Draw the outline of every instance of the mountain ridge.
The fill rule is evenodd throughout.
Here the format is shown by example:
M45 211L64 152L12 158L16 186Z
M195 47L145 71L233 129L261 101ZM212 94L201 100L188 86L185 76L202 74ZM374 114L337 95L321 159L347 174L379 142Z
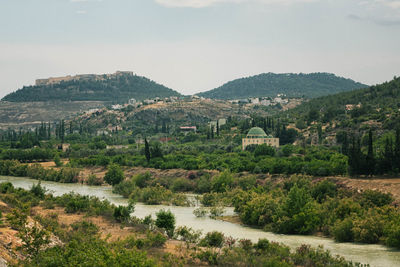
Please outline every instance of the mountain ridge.
M91 74L60 77L56 78L40 79L36 80L36 85L26 86L11 93L3 97L1 101L16 102L23 102L58 101L97 101L120 102L127 102L129 98L134 98L138 100L143 100L147 98L159 97L182 96L181 94L163 85L157 83L145 77L135 75L131 72L117 72L114 74L107 74L99 75Z
M367 87L367 85L346 78L340 77L330 73L320 72L306 74L302 73L282 73L278 74L270 72L247 77L236 79L228 82L217 88L196 94L199 96L210 98L223 99L237 99L251 97L272 97L278 94L284 94L290 97L302 97L311 98Z

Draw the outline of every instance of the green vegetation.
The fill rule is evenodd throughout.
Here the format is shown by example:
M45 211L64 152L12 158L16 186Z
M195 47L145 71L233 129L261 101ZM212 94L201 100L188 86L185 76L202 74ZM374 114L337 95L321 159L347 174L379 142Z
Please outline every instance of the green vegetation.
M338 77L333 74L325 73L297 74L282 74L266 73L250 77L238 79L227 83L218 88L206 92L200 93L197 95L209 98L226 99L238 99L252 97L274 97L278 94L284 94L290 97L305 97L309 98L332 94L366 87L366 85L352 81L353 80Z
M120 165L112 164L108 166L108 170L106 173L104 177L104 179L107 183L111 185L115 185L121 183L124 179L124 175L123 170L118 166Z
M250 190L237 193L233 200L235 209L244 223L256 226L279 233L288 234L311 234L319 231L329 236L334 237L336 241L343 242L380 243L399 248L394 239L398 234L399 216L400 212L399 208L392 205L393 199L391 195L369 190L359 193L339 188L333 183L327 180L313 183L307 178L295 176L287 180L283 184L272 187L258 187Z
M328 252L321 249L314 249L304 245L291 254L288 247L263 239L254 244L247 240L238 240L225 236L218 232L209 233L200 239L200 233L186 227L180 227L175 230L175 218L171 212L161 210L157 215L156 226L166 230L170 236L175 236L186 243L185 258L181 259L172 255L166 254L157 255L152 248L162 248L168 238L156 231L146 230L144 237L139 238L134 235L129 235L124 239L116 241L111 241L101 238L99 227L95 224L86 220L78 221L66 227L58 222L58 215L54 213L45 217L38 215L34 216L36 223L32 226L26 223L28 215L33 216L30 210L35 205L44 205L49 201L53 201L59 205L64 206L72 200L80 200L87 207L94 207L100 204L104 210L112 210L113 207L86 197L71 194L59 197L45 195L44 200L37 198L33 192L14 188L10 183L2 183L0 187L1 191L0 198L8 204L14 207L7 220L13 225L17 225L18 235L22 238L21 251L26 257L18 261L18 265L29 266L124 266L179 266L183 264L194 266L203 266L207 264L225 266L265 266L265 264L272 264L276 266L357 266L341 258L333 257ZM63 243L49 245L55 235ZM33 201L20 201L20 196L29 197ZM112 220L109 214L101 212L98 216L106 216L107 219ZM84 211L75 211L90 214L91 208ZM130 222L133 227L136 222ZM198 248L204 246L203 250Z
M93 79L85 80L66 81L51 85L27 86L12 93L7 95L2 99L3 101L18 102L49 101L100 101L123 102L127 102L128 99L133 98L140 100L157 97L181 96L178 92L156 83L144 77L126 74L115 77L108 78L104 80L97 80Z
M172 237L174 233L175 227L175 217L170 210L166 211L167 210L161 210L155 214L157 218L156 217L155 225L160 228L165 229L165 230L169 237Z

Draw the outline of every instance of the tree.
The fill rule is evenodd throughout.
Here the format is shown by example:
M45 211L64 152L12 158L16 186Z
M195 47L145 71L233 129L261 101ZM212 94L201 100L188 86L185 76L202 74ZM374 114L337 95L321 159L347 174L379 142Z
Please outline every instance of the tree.
M274 156L276 151L275 148L269 145L265 144L260 144L262 145L258 145L255 149L254 154L255 157L262 156Z
M396 171L399 172L400 170L400 130L398 127L396 130L395 144L394 153L395 164L394 168L396 168Z
M160 210L160 211L156 213L156 219L155 224L157 227L165 229L169 237L172 237L174 233L175 225L175 217L173 213L169 210L168 211L163 209Z
M375 169L375 162L373 146L373 135L372 130L369 131L368 148L368 153L366 159L366 173L367 175L371 175L374 173Z
M319 111L317 109L312 108L309 112L307 118L309 124L314 121L318 120L319 116Z
M111 164L108 166L108 170L105 175L104 179L107 183L111 185L115 185L121 183L124 179L124 175L123 171L118 164Z
M150 150L151 154L150 152L151 158L158 158L156 157L162 158L163 156L161 146L162 145L158 142L154 142L151 147Z
M342 132L344 133L343 135L342 150L342 154L347 155L349 154L349 148L348 137L346 132Z
M121 223L124 222L129 221L130 217L130 214L134 212L135 206L135 204L132 199L127 206L123 206L119 205L119 206L114 208L113 216L116 221Z
M62 162L58 153L56 153L54 158L54 162L57 167L61 167L63 164L63 162Z
M30 257L33 257L37 255L41 249L43 247L50 243L50 237L49 233L45 230L38 227L36 223L31 227L27 226L27 224L26 223L18 233L18 237L22 238L21 239L22 245L20 248L26 252Z
M150 151L149 144L146 138L145 139L145 156L148 163L150 162L151 156Z

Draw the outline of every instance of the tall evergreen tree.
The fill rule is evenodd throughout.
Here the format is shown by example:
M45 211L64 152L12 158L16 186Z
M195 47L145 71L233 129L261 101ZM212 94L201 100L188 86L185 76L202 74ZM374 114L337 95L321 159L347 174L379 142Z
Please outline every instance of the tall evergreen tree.
M344 134L342 146L342 154L347 155L348 157L349 153L349 147L348 136L346 132Z
M366 159L366 166L365 171L366 169L366 174L371 176L375 171L375 161L373 145L373 135L372 130L369 131L368 142L368 151Z
M397 128L396 131L395 143L394 154L394 165L393 167L397 170L395 170L397 173L400 172L400 128Z
M147 140L147 138L145 138L145 155L147 162L150 162L151 157L150 153L150 149L149 144Z
M393 169L393 163L395 163L394 156L393 145L392 138L387 137L385 140L385 145L382 160L381 169L380 171L384 173L391 172Z

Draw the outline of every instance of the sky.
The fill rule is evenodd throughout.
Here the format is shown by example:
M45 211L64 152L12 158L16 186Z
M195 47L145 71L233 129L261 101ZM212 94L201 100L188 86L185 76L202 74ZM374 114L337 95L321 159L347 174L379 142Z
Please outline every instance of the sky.
M113 73L118 70L130 70L184 94L191 94L215 88L230 80L268 72L281 73L293 73L328 72L371 85L381 83L400 75L400 0L0 0L0 98L26 85L34 85L35 79L89 73Z

